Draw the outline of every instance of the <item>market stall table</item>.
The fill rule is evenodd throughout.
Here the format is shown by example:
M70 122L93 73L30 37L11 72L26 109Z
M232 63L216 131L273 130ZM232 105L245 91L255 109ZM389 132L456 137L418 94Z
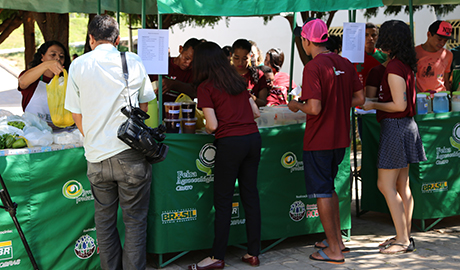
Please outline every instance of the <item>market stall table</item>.
M443 218L451 216L460 215L460 202L458 195L460 188L460 168L458 164L460 156L460 112L436 113L415 116L428 161L410 165L409 176L411 189L414 199L414 207L413 218L421 220L420 230L428 230ZM374 114L359 115L363 120L362 153L362 165L361 169L362 187L361 210L366 211L389 212L384 198L377 188L377 155L380 132L380 126L377 122ZM428 227L424 226L427 219L438 219Z
M81 144L40 148L12 150L0 150L0 173L5 181L13 201L18 204L18 219L40 269L100 269L94 218L94 206L89 183L86 176L86 162ZM204 134L168 134L165 142L171 147L165 161L153 165L151 204L148 222L148 253L161 254L210 248L212 244L214 214L212 184L213 180L212 165L214 155L213 136ZM262 139L262 158L260 163L258 180L262 215L262 240L282 239L292 236L323 232L318 214L315 199L306 199L302 155L302 142L305 124L260 128ZM8 213L3 210L0 214L0 251L0 266L10 265L10 269L33 269L18 234ZM340 200L341 228L348 231L351 227L350 206L350 163L348 150L340 167L336 188ZM245 218L237 188L234 197L232 223L229 245L245 243ZM123 223L119 222L121 236L123 236Z

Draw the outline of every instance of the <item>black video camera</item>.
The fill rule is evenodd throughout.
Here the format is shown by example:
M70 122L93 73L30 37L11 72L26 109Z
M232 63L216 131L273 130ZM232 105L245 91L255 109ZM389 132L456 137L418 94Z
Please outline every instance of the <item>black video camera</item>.
M156 128L149 128L143 121L149 118L150 116L139 108L130 106L126 106L120 110L128 119L119 128L117 134L118 138L132 148L143 153L150 164L161 162L166 158L169 147L166 144L158 143L156 141L160 142L164 140L166 128L164 125L160 125Z

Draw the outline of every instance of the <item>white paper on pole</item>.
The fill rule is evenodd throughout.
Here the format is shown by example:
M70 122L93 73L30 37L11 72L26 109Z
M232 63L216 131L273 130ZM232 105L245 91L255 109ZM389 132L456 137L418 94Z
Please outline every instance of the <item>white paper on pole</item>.
M342 51L342 56L348 59L353 63L363 63L365 55L365 23L344 23L343 26Z
M169 30L157 29L138 29L138 54L142 60L148 74L168 74L168 54L169 34Z

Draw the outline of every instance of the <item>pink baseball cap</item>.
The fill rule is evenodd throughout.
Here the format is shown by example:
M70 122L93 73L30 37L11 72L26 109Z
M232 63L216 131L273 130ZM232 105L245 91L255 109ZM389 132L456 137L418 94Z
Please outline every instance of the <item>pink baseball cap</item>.
M450 39L454 39L454 37L452 35L452 27L450 23L449 22L443 21L438 20L431 24L429 28L429 32L433 35L436 34L443 38Z
M327 25L320 19L315 18L311 18L306 21L302 28L298 27L294 33L294 34L298 36L302 36L304 38L316 43L322 43L327 41L328 39L328 32Z

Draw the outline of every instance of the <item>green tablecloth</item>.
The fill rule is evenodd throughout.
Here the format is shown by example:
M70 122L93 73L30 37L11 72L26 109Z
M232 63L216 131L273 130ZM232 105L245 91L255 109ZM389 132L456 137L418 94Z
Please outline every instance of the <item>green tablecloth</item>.
M0 156L0 172L6 184L13 201L19 205L17 216L40 269L99 269L99 258L94 219L94 206L89 183L86 176L86 164L83 147L65 150L36 153ZM148 252L158 254L207 248L211 247L213 238L213 225L212 186L213 136L194 134L168 134L166 142L170 147L167 159L153 166L153 175L148 236ZM306 199L302 159L303 124L289 126L261 129L263 147L258 179L262 214L262 239L272 239L319 232L323 231L317 212L315 200ZM10 216L7 212L0 209L0 268L7 266L11 269L33 269ZM349 164L349 151L347 151L338 176L336 189L340 199L342 229L351 229L350 207ZM245 216L237 190L234 197L232 225L229 244L244 243L246 239L244 226ZM123 224L119 221L119 231L123 239Z
M181 134L168 134L165 142L171 148L166 161L153 165L153 175L152 192L149 217L148 242L148 252L157 254L211 248L213 239L213 192L212 188L213 176L211 166L205 167L212 162L214 150L212 144L214 137L209 135ZM258 183L262 216L262 240L274 239L299 235L322 232L323 231L317 211L316 200L306 198L302 157L302 151L304 124L260 129L262 140L262 155L259 167ZM351 229L350 204L350 168L349 151L348 149L337 177L336 188L340 201L341 223L342 229ZM234 197L232 223L229 244L246 243L246 238L244 213L237 188Z
M459 164L460 152L460 112L455 112L419 115L415 117L423 143L427 158L427 161L416 164L411 164L409 173L411 190L414 198L414 208L413 219L427 219L447 217L460 214L460 202L459 198L460 186L460 168ZM361 209L382 212L389 212L385 201L377 187L377 170L376 166L380 127L373 114L358 116L363 118L362 155L362 166L361 170L362 184L362 190Z

